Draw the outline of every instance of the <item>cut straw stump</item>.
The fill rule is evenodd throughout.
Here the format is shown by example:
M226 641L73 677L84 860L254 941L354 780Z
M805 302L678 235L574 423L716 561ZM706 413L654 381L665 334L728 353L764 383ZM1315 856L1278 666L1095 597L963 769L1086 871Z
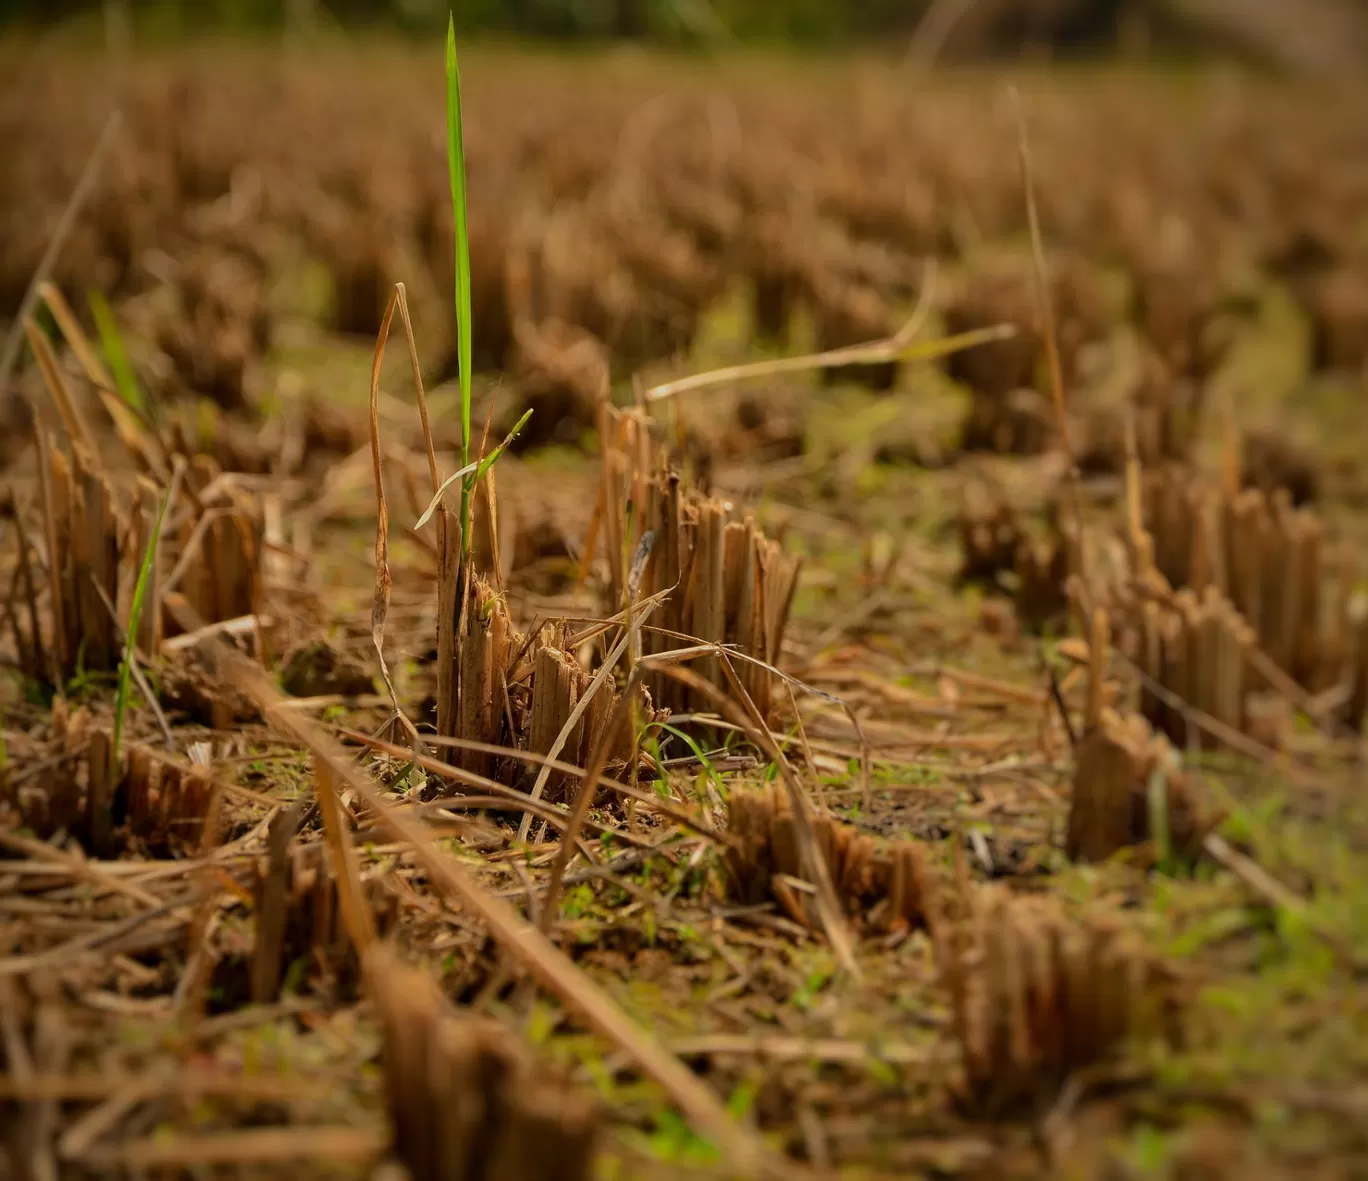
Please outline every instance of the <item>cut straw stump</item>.
M163 493L143 476L121 495L87 447L76 442L67 453L40 429L38 439L41 530L18 529L20 553L6 611L24 674L41 685L59 688L81 673L110 672L118 667L124 648L122 624L130 612L133 588L158 519ZM209 624L256 615L261 607L261 560L264 542L263 519L255 500L219 481L221 473L212 461L200 456L187 474L178 507L181 521L177 534L155 548L135 645L145 654L155 656L163 637L181 633L171 600L188 605L199 619Z
M294 811L277 814L268 830L266 854L254 864L251 886L255 923L250 956L250 987L252 1003L265 1004L278 1000L290 966L304 956L313 967L322 969L338 993L351 995L359 981L358 954L346 927L340 886L323 844L291 845L299 817ZM397 898L379 889L366 890L369 908L381 933L387 929L397 911Z
M937 879L926 863L922 846L915 841L880 842L826 816L812 817L815 838L837 894L847 911L871 930L890 931L923 927L935 906ZM786 794L774 787L764 791L734 791L730 800L729 832L736 842L726 851L726 865L736 896L748 905L775 898L794 921L817 931L821 928L812 894L795 888L788 879L806 880L798 832Z
M1176 753L1163 737L1153 734L1145 720L1135 715L1122 716L1106 708L1099 723L1079 742L1065 849L1071 860L1101 862L1123 849L1150 843L1165 848L1172 858L1189 864L1195 860L1215 822L1201 812L1188 779L1182 774ZM1164 832L1155 831L1162 822Z
M203 828L214 798L214 783L204 768L182 766L161 757L145 746L135 746L128 749L122 788L128 833L150 851L158 855L187 854L199 850Z
M557 744L580 703L592 692L593 678L571 650L569 631L563 621L545 625L531 638L522 634L510 623L504 599L482 576L474 578L461 643L452 661L459 661L460 676L451 676L446 682L453 697L438 703L439 734L529 753L554 757L572 766L586 766L621 696L609 680L588 701L557 750ZM460 749L452 757L464 769L526 791L537 777L537 767L528 770L526 760L496 757L488 752ZM562 770L547 774L540 796L553 803L563 802L572 791L578 777ZM620 767L631 760L631 736L624 734L609 755L609 765ZM665 714L655 708L648 693L641 691L639 719L646 725L662 720Z
M0 798L12 803L23 825L44 841L63 831L69 831L96 857L113 857L133 847L160 857L196 852L214 796L214 781L205 769L179 764L141 745L125 746L116 768L110 732L102 730L86 731L84 710L72 718L71 731L64 744L66 754L43 784L0 789Z
M1119 930L1096 921L1072 921L1052 900L1013 896L997 886L975 888L967 901L968 919L957 930L942 929L936 940L942 980L948 992L963 1063L962 1101L968 1110L990 1117L1049 1109L1070 1074L1107 1061L1126 1040L1160 1034L1172 1037L1179 998L1172 973Z
M56 669L64 684L80 670L105 672L117 667L122 648L109 606L118 602L120 569L137 559L119 544L124 533L112 487L88 448L75 444L70 458L40 430L39 443L44 548L48 551L48 610L51 621L50 650L55 653ZM32 666L24 671L39 683L50 684L52 669ZM25 554L22 564L37 569L36 557Z
M1122 716L1106 706L1110 623L1106 610L1097 608L1092 616L1088 655L1088 688L1083 737L1078 746L1065 851L1072 860L1103 861L1123 849L1152 842L1158 860L1176 859L1189 864L1200 854L1203 841L1216 822L1200 809L1176 753L1163 737L1155 735L1144 716Z
M222 506L203 506L199 500L221 473L215 461L200 455L193 462L185 482L193 503L200 505L201 511L190 515L181 528L179 565L184 569L180 589L198 616L209 624L250 615L259 611L261 557L264 544L264 518L255 501L229 487L225 492L228 503Z
M1140 689L1140 711L1146 721L1182 747L1193 739L1209 747L1218 739L1206 730L1189 735L1187 706L1197 709L1232 730L1245 731L1250 718L1249 695L1259 684L1249 661L1256 642L1252 631L1232 604L1210 585L1200 596L1187 589L1179 591L1169 607L1149 600L1140 607L1133 620L1138 644L1137 663L1147 680Z
M749 515L737 520L729 504L687 488L679 474L671 470L649 422L637 412L619 412L605 404L600 408L602 534L608 571L608 611L617 613L626 604L673 588L643 646L648 655L676 651L698 642L731 645L751 659L737 663L738 674L762 715L768 717L772 701L773 674L753 661L774 666L779 659L801 562L762 532ZM706 706L686 687L662 674L651 684L658 705L682 711ZM714 686L728 687L717 658L704 658L695 664L696 671Z
M1153 550L1153 564L1171 587L1192 590L1205 605L1209 587L1226 597L1248 625L1250 640L1290 679L1313 694L1353 679L1353 621L1350 613L1355 564L1349 548L1330 544L1321 521L1310 509L1295 509L1285 488L1269 494L1259 488L1235 489L1211 487L1182 465L1170 464L1145 473L1141 491L1141 517ZM1364 714L1351 704L1345 707L1344 721L1360 729Z
M967 582L988 582L996 585L1003 574L1014 578L1018 617L1030 627L1038 628L1065 615L1068 605L1065 589L1069 568L1069 554L1064 537L1057 535L1044 539L1033 538L1016 510L1004 497L977 483L967 485L958 521L961 553L960 578Z
M587 1181L591 1174L601 1115L594 1101L539 1067L511 1033L490 1020L456 1015L429 976L403 965L389 948L377 943L366 955L366 980L382 1030L385 1087L393 1129L393 1152L414 1181L508 1181Z

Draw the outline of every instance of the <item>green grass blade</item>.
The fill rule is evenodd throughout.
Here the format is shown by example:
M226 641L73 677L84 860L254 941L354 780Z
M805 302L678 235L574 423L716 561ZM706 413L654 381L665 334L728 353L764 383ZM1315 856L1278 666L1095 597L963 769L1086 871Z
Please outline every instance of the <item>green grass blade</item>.
M128 703L134 653L149 580L163 523L170 501L169 491L161 504L151 536L144 554L132 597L123 658L119 668L113 727L112 762L116 767L124 719Z
M1168 772L1162 761L1154 767L1147 784L1147 801L1150 836L1154 846L1157 866L1161 872L1166 872L1170 867L1172 848L1168 803Z
M699 763L711 782L719 791L724 800L728 797L721 779L708 755L694 738L684 731L667 723L660 723L659 730L673 736L685 743Z
M446 51L447 117L447 143L455 243L455 308L457 323L458 367L461 392L463 463L468 463L471 434L472 328L471 321L471 283L467 215L467 198L460 88L454 29L454 18L449 18Z
M88 302L92 312L104 354L109 365L118 391L126 403L139 411L146 410L146 400L133 372L124 343L109 303L99 291L91 290L88 294Z
M474 483L478 483L520 433L532 415L533 410L529 408L501 443L488 455L481 461L476 471Z
M457 480L461 480L465 488L473 489L522 430L532 414L532 409L528 409L515 426L493 452L481 460L469 463L445 479L439 487L426 509L414 526L415 531L421 529L433 516L447 491Z

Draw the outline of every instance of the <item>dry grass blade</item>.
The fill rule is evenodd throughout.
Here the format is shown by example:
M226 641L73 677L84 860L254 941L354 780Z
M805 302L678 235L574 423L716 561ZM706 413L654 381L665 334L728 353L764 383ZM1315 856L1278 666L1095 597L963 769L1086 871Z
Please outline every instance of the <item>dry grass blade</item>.
M1009 338L1015 334L1015 327L1006 324L960 334L944 339L914 344L915 337L924 324L931 307L937 271L933 260L928 263L917 307L911 316L894 335L885 339L796 357L774 359L721 368L654 386L646 391L644 398L647 402L667 399L686 392L733 382L759 379L788 373L885 363L899 360L932 361L978 345Z
M688 1070L636 1024L563 953L505 903L486 890L455 861L434 846L423 823L393 807L352 764L345 751L313 723L280 706L282 697L259 667L218 641L209 641L221 680L234 683L254 700L270 722L302 744L343 783L352 789L396 837L412 846L415 857L437 886L478 915L501 945L545 987L557 995L595 1031L625 1053L671 1097L698 1131L716 1144L740 1173L751 1174L767 1163L769 1152L760 1141L733 1121L717 1098Z
M113 381L96 355L60 290L49 281L45 280L37 286L37 296L50 311L59 329L71 348L88 379L98 388L113 389Z
M343 916L351 941L363 963L376 938L376 923L363 893L355 852L346 829L345 814L337 785L327 764L316 760L315 769L316 794L324 824L334 879L339 883L339 895Z
M136 884L103 872L82 858L45 843L14 833L0 832L0 845L40 860L49 860L68 869L75 878L86 881L109 892L124 895L146 906L156 907L161 905L161 899Z
M389 518L384 490L379 425L379 387L385 348L396 308L400 313L426 441L431 480L435 491L438 486L436 459L421 376L420 366L403 283L396 283L387 305L378 335L372 363L369 393L369 432L377 511L377 531L375 547L375 580L372 610L372 640L386 687L397 715L414 741L418 741L416 728L403 712L384 655L384 630L389 608L392 584L388 558Z
M596 796L609 754L624 726L632 724L632 704L639 679L635 670L626 691L616 704L614 711L603 731L577 793L572 813L556 852L539 917L539 926L543 935L548 935L558 911L560 892L576 840Z
M155 478L164 483L171 478L172 459L164 442L134 407L118 393L115 385L60 290L49 281L43 281L37 288L38 297L47 308L99 397L128 453L141 459Z
M798 357L782 358L723 368L695 375L648 389L646 396L649 401L658 401L699 389L746 380L753 380L790 373L887 363L900 360L928 363L970 348L1011 338L1016 332L1014 325L1002 324L993 327L973 330L917 345L906 343L906 327L893 337L863 345L850 346Z
M236 1129L229 1133L159 1135L108 1146L97 1145L89 1149L77 1162L94 1168L139 1171L155 1169L186 1169L236 1165L242 1167L317 1161L372 1163L379 1159L386 1146L386 1136L380 1129L341 1127Z
M77 402L73 396L59 365L51 343L36 322L29 318L23 322L23 330L69 438L83 446L92 458L99 455L98 445Z
M1052 406L1061 449L1068 464L1067 484L1072 533L1065 551L1070 554L1069 573L1080 573L1073 560L1075 547L1081 546L1083 522L1079 483L1080 475L1070 437L1063 374L1052 294L1035 193L1034 179L1024 112L1019 91L1013 86L1010 90L1017 127L1018 149L1026 206L1042 331L1049 373Z
M79 215L95 186L105 154L123 120L121 113L117 109L110 114L90 155L25 293L0 353L0 396L7 395L26 324L37 303L39 285L46 280Z

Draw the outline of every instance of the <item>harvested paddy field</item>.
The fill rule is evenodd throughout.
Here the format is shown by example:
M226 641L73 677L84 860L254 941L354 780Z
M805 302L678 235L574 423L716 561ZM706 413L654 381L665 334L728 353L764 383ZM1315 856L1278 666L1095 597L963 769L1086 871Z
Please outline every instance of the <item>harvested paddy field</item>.
M1223 72L916 72L886 64L466 53L454 124L440 46L326 50L218 44L124 63L52 47L0 48L0 324L3 763L0 776L0 1176L576 1178L582 1177L1353 1178L1368 1173L1368 599L1368 108L1351 96ZM450 168L452 127L463 126L463 168Z

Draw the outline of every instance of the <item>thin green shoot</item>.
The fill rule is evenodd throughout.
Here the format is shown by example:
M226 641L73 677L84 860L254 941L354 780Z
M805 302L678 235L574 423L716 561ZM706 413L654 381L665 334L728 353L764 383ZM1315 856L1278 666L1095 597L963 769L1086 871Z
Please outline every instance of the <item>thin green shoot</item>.
M170 501L169 490L161 504L141 565L133 593L126 632L124 654L119 668L113 727L111 764L117 767L123 724L129 699L136 642L157 547L163 523Z
M699 763L701 768L724 800L727 798L727 792L721 777L716 770L708 755L694 738L686 732L667 723L661 723L658 728L662 732L673 736L685 743Z
M1156 867L1162 873L1168 873L1172 867L1172 843L1169 823L1168 776L1167 768L1160 762L1152 771L1147 784L1147 805L1150 834L1156 854Z
M92 289L88 294L88 301L100 339L102 349L109 364L117 390L126 403L138 411L146 410L146 399L138 383L129 360L126 348L110 305L102 293Z
M459 76L454 29L454 15L449 15L446 49L447 144L455 244L455 312L456 316L458 376L461 396L462 452L462 468L470 464L472 383L472 365L471 282L467 216L466 180ZM468 477L463 481L461 502L462 562L469 550L469 529L471 517L471 494L477 477Z
M432 517L446 492L454 482L460 479L469 484L472 489L487 473L493 465L522 430L533 412L529 408L507 436L489 455L478 461L469 463L447 478L440 486L422 515L413 527L415 531L421 529Z

